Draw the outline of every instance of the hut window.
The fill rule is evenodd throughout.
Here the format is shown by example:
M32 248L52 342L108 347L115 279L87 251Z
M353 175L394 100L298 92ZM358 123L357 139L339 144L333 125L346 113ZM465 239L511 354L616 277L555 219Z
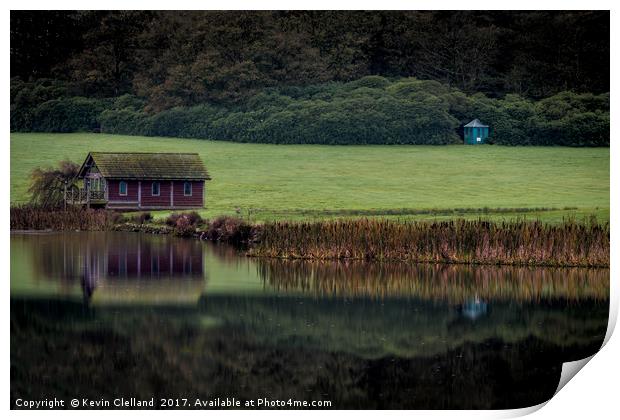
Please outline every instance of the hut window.
M128 195L127 194L127 182L123 181L120 181L119 186L119 195L124 196Z
M160 183L158 182L153 182L152 185L152 196L159 196L160 194Z
M186 181L185 183L184 181L184 196L191 196L192 194L192 185L191 183Z

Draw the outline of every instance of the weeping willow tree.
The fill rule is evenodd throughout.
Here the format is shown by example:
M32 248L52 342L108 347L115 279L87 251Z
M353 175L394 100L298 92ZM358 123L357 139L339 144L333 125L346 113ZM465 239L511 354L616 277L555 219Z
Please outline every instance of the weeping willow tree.
M57 168L37 168L33 170L30 177L31 181L29 192L31 195L30 203L34 205L46 208L61 208L64 204L65 192L73 188L77 188L77 176L80 166L72 161L60 161Z

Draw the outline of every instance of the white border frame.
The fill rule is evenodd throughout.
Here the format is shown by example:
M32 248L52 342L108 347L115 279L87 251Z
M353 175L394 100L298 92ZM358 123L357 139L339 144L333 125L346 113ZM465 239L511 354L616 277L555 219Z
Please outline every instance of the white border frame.
M616 322L618 303L618 285L616 265L619 260L617 241L618 235L616 210L618 205L618 194L620 161L614 139L618 138L619 130L613 117L616 113L615 99L618 92L617 76L611 79L611 126L610 169L612 189L610 193L611 243L611 294L610 325L606 345L579 374L548 403L540 406L517 410L495 411L394 411L388 412L356 411L351 414L362 419L367 419L388 416L392 418L428 417L439 418L504 418L524 415L545 407L536 413L537 418L555 419L559 417L576 418L612 418L617 415L618 397L614 387L618 383L620 346L616 337L609 340ZM23 0L18 2L8 0L8 6L17 9L112 9L195 10L224 9L229 10L314 9L349 10L353 9L368 10L450 10L463 9L464 3L472 10L611 10L611 63L610 74L618 74L618 15L620 8L617 2L591 0L587 2L570 0L561 1L537 0L506 1L472 0L466 3L453 0L436 1L420 0L414 2L386 0L381 2L359 1L327 1L323 0L290 2L267 0L260 2L229 0L225 2L199 2L188 0L178 0L174 2L136 0L110 0L106 2L56 1L53 5L48 2ZM8 410L10 385L9 364L9 328L10 306L4 304L3 327L6 339L3 348L3 395L2 404ZM1 147L5 148L0 157L2 164L4 192L2 210L5 223L9 221L10 191L10 141L4 141ZM251 416L260 419L287 418L292 414L286 411L255 411L249 412L219 411L214 415L226 419L241 416ZM40 414L33 411L11 411L10 417L28 418L41 415L51 419L60 418L64 419L82 417L83 413L76 411L63 412L49 411ZM7 231L3 239L2 265L4 272L5 300L10 296L10 275L9 236ZM9 65L4 65L1 70L4 75L3 94L4 100L3 127L8 138L9 128ZM163 419L170 416L164 411L154 412L144 411L136 412L122 411L113 414L122 418L146 417ZM317 417L341 417L340 412L296 411L293 416L302 420ZM3 38L5 58L8 54L10 41L9 33L10 23L9 9L5 9L1 17L5 33ZM199 411L184 412L183 417L203 419L212 414ZM94 419L108 417L109 413L102 411L94 411L87 414Z

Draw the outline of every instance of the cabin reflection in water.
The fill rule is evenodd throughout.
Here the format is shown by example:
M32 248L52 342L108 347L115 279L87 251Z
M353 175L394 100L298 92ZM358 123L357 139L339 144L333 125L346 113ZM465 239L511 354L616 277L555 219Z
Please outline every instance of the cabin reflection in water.
M115 303L124 302L167 303L196 302L204 289L205 280L202 244L198 241L191 241L165 236L158 237L151 235L147 237L141 234L129 235L124 234L92 232L87 234L81 233L79 241L73 232L51 237L43 235L30 242L33 247L34 267L39 273L39 278L60 281L66 290L72 290L78 281L84 298L88 302L94 301ZM84 241L84 234L89 236Z
M149 241L140 241L136 244L129 244L125 241L106 247L105 261L106 267L105 271L110 278L143 278L172 276L177 277L202 277L203 271L203 261L201 249L188 241L178 243L173 246L169 241L157 243Z
M201 244L196 241L173 241L167 238L157 241L137 235L133 238L121 237L114 235L105 235L107 239L94 242L92 241L63 243L61 247L48 247L47 251L52 253L61 252L64 270L60 273L62 277L70 277L76 262L80 265L82 276L95 281L101 278L118 279L143 279L167 277L181 278L186 277L193 277L202 278L204 270Z

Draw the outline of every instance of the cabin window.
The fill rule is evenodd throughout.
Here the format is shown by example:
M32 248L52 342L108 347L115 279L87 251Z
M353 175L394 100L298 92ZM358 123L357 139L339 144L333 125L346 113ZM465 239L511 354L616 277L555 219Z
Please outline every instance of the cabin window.
M192 186L191 182L184 182L184 196L191 196L192 194Z
M128 195L127 194L127 182L123 181L120 181L119 184L119 195L124 196Z
M160 183L158 182L153 182L152 185L152 196L159 196L160 194Z

